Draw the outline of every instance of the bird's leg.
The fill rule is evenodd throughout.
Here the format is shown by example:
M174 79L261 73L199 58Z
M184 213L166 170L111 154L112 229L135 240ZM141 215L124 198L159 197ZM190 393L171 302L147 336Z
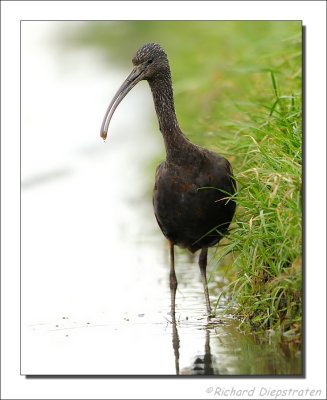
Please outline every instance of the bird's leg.
M177 286L177 280L175 272L174 263L174 244L170 241L169 240L170 252L170 270L169 281L170 285L171 301L171 314L174 321L175 319L175 301Z
M201 251L199 258L199 264L204 291L206 303L207 311L210 316L211 313L211 309L209 295L207 283L206 273L207 261L207 255L208 249L206 248L202 248Z
M175 301L177 286L177 280L175 272L174 263L174 244L169 240L170 254L170 272L169 279L170 283L171 303L171 311L173 331L172 338L175 360L175 365L176 375L179 375L179 352L180 342L177 327L175 312Z

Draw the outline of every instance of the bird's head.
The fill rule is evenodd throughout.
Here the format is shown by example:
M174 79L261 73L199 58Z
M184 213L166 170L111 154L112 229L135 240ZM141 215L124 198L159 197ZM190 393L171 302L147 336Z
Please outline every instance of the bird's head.
M100 135L104 140L106 139L110 121L116 109L122 100L135 85L142 80L150 80L165 73L169 68L167 55L160 45L153 43L149 43L142 46L136 53L132 60L134 66L131 72L118 90L108 107L102 123Z
M154 43L150 43L143 46L139 49L135 55L132 60L134 66L142 75L141 80L148 80L154 77L167 70L168 64L168 60L167 56L165 52L159 44Z

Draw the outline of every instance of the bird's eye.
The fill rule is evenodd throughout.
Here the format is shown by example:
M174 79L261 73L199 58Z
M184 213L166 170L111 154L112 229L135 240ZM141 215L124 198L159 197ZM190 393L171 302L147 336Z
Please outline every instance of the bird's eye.
M147 65L149 65L154 61L151 59L147 61Z

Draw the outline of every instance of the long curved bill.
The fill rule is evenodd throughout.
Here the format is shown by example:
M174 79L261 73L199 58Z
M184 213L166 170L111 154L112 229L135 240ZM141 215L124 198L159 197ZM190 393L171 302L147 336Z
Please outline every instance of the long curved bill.
M143 79L144 71L141 66L136 66L132 71L120 87L110 103L106 111L101 127L100 135L104 140L106 139L109 126L112 117L116 109L120 103L123 99L128 93L139 81Z

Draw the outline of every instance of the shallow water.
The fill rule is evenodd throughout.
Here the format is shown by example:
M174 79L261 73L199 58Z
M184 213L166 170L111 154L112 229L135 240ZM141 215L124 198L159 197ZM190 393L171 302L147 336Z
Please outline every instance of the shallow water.
M200 276L196 258L178 250L175 261L178 283L175 324L170 315L170 297L168 281L168 247L154 219L149 191L153 181L147 166L159 151L162 142L156 127L148 121L153 111L150 93L146 85L138 85L119 107L111 124L111 130L106 144L101 140L98 131L109 100L128 71L119 72L103 64L88 52L79 51L67 58L51 47L50 36L61 23L23 22L22 29L22 234L21 240L22 262L22 373L29 375L59 374L83 375L280 375L301 373L301 358L273 338L263 344L255 335L243 335L237 328L239 322L227 317L218 317L208 321ZM209 270L214 267L209 255Z

